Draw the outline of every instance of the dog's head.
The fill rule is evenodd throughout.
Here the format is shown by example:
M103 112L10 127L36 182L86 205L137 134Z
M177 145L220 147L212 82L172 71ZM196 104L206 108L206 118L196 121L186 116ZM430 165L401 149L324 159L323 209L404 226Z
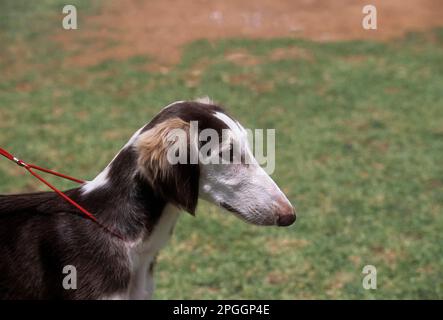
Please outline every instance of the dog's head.
M208 101L199 102L178 102L165 107L140 133L135 143L138 154L138 166L141 173L150 183L155 191L167 200L189 212L194 214L198 199L202 198L231 212L248 222L259 225L272 225L289 226L295 221L295 211L288 199L255 159L249 145L246 130L220 107Z

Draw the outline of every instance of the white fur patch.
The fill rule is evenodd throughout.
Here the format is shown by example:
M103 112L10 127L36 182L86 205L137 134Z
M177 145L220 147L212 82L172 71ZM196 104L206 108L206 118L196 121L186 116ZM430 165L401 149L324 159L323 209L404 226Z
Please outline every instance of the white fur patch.
M245 128L237 121L234 120L225 114L220 112L215 112L215 116L226 124L230 130L234 139L236 139L238 144L245 148L242 151L245 158L249 163L251 162L256 163L254 156L250 147L247 132Z
M155 226L151 234L147 235L146 239L132 246L128 247L128 254L130 258L132 268L131 275L131 279L129 287L129 299L134 299L138 300L143 299L148 299L152 298L154 287L153 276L148 272L150 264L152 263L159 251L166 244L170 237L179 215L179 209L172 205L168 204L164 209L159 220Z
M104 186L108 183L109 179L108 174L109 176L109 169L111 164L120 153L125 149L133 146L144 126L143 126L134 133L129 140L123 147L114 157L111 161L102 172L101 172L91 181L87 181L81 188L81 190L82 194L86 194L98 188L100 188Z
M180 210L173 205L167 204L162 213L159 220L150 234L146 235L144 240L141 238L137 241L125 243L131 271L131 276L128 291L116 293L100 298L104 300L146 300L152 298L154 287L154 281L153 276L149 271L150 265L153 261L161 248L166 244L170 237L179 215Z
M206 96L198 98L194 101L196 102L204 104L214 104L212 100L209 96Z
M145 126L143 126L134 133L129 140L124 146L121 150L122 150L130 146L132 146L137 139L140 134L141 130L142 131Z
M182 100L178 100L180 101L176 101L171 103L164 107L163 106L163 110L176 104L186 102Z
M216 117L224 122L229 128L230 129L234 131L239 131L240 129L238 123L239 122L234 121L234 120L224 113L220 112L216 112L215 114L215 118Z
M109 165L91 181L86 182L81 188L81 193L86 194L90 192L95 189L102 187L107 184L109 180L108 176L109 172Z

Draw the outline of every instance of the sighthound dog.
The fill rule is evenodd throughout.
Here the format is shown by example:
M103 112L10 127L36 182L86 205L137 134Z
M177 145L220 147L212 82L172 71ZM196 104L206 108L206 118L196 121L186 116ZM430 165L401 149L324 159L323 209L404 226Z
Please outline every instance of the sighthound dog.
M153 269L157 253L170 237L181 209L194 215L199 197L224 208L246 221L258 225L291 225L295 220L295 211L286 197L274 182L255 160L249 147L244 148L240 153L241 162L228 164L177 163L173 164L167 159L168 143L165 138L172 130L179 129L189 132L190 121L198 121L199 130L213 129L222 137L221 130L228 130L232 133L226 141L219 141L221 150L232 148L232 144L246 141L246 130L221 108L209 101L176 102L165 107L153 120L136 132L106 168L93 180L77 188L66 191L67 195L94 214L99 221L125 238L121 240L80 215L77 209L64 201L53 192L0 196L0 299L150 299L154 290ZM74 266L77 274L77 289L66 290L62 285L65 275L61 272L65 266ZM187 142L187 150L202 147L190 137Z

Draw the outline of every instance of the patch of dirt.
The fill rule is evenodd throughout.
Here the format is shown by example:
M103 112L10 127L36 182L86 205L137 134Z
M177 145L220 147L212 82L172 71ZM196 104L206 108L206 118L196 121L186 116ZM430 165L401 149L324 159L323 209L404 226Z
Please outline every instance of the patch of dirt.
M345 285L353 281L355 277L354 274L347 272L337 272L337 273L333 275L327 286L326 294L333 297L337 295L343 288Z
M291 47L289 48L278 48L272 51L270 55L270 60L272 61L276 61L290 59L305 59L309 61L313 60L312 54L308 51L302 48L295 47Z
M74 31L62 31L56 37L69 52L73 53L72 58L66 62L76 65L92 65L107 59L123 59L136 55L150 55L162 65L170 65L179 62L182 47L193 40L205 38L211 40L233 37L260 38L287 37L300 37L323 41L358 39L375 39L384 40L403 35L406 31L420 31L443 25L443 5L441 0L373 0L369 2L377 7L378 30L366 30L362 29L363 6L368 4L367 0L337 0L333 1L317 0L192 0L172 0L168 1L158 0L147 1L135 0L106 1L100 13L94 16L85 17L79 12L79 29Z
M391 268L395 268L397 264L398 261L405 258L406 257L406 253L396 251L392 249L386 248L379 246L372 248L372 250L376 258L377 258L384 262L387 266Z
M274 87L274 83L271 81L264 81L260 79L255 75L250 73L241 73L243 74L232 75L226 74L221 77L223 82L238 86L244 86L257 93L261 93L268 92L272 91Z
M189 70L185 73L184 78L185 85L190 88L194 88L198 86L199 85L201 80L201 76L203 75L205 70L212 64L212 61L205 57L196 61Z
M266 250L270 255L274 255L287 254L288 252L292 252L294 250L298 250L310 245L309 241L305 239L280 238L278 239L270 239L266 241Z
M288 276L280 271L274 271L272 272L271 272L267 275L266 280L269 284L274 285L282 284L286 283L290 280Z
M236 51L232 51L225 54L225 58L227 62L228 61L240 66L254 66L260 64L260 59L245 50L238 50Z
M347 62L353 64L358 65L368 60L368 56L362 55L352 55L340 58Z
M362 263L362 258L360 256L352 255L348 257L348 261L349 259L353 264L356 267L360 267Z
M417 274L418 273L427 275L432 274L436 271L434 266L431 264L427 264L424 266L422 266L416 269Z

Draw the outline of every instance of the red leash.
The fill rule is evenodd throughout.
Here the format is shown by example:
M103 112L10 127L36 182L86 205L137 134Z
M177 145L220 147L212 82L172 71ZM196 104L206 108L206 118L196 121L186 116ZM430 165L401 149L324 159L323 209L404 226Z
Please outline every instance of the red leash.
M55 192L66 201L75 207L83 213L86 217L94 222L104 229L120 239L123 240L125 239L120 235L99 222L95 216L72 199L51 184L31 169L35 169L41 171L76 182L80 184L84 183L85 181L68 176L54 171L37 166L32 164L29 164L17 158L5 150L0 147L0 155L2 155L15 163L19 166L24 168L31 174L42 182Z

